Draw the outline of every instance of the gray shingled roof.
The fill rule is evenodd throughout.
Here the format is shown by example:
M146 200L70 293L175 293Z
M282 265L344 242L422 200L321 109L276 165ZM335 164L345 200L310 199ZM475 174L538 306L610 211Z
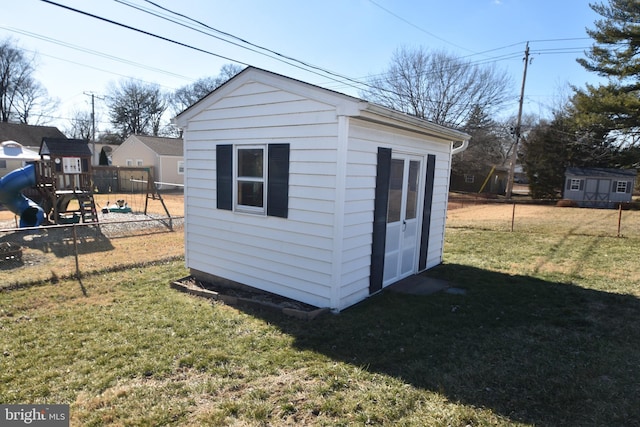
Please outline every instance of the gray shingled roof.
M152 137L152 136L134 135L134 137L147 146L159 155L166 156L172 156L183 157L183 138Z
M44 138L40 150L40 154L48 154L63 157L68 156L87 157L91 157L91 151L88 145L88 141L86 140L59 138Z
M635 178L637 175L637 171L634 169L624 169L602 168L584 168L570 167L566 169L566 175L574 176L595 177L610 177L631 178Z
M11 140L15 141L26 147L40 147L43 138L67 138L58 128L51 126L38 126L14 123L10 123L0 122L0 142Z

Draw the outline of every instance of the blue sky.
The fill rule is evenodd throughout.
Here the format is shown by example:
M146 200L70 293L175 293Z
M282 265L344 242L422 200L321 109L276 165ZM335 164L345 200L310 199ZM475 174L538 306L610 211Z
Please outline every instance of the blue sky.
M37 79L61 102L58 117L53 123L64 129L74 111L90 109L90 98L86 93L105 94L109 85L130 77L161 85L164 90L173 90L203 77L217 75L222 65L234 61L252 65L355 96L359 93L352 85L338 82L324 72L310 72L293 60L282 61L241 47L247 45L235 40L236 45L170 22L131 7L135 6L165 15L153 3L198 20L214 28L289 57L356 80L385 71L394 51L401 46L444 50L473 62L492 64L511 75L513 85L507 89L513 101L505 106L504 115L516 114L522 76L525 44L529 41L531 58L525 89L524 112L546 117L569 83L578 86L599 81L597 77L585 71L575 61L592 43L585 32L600 17L589 8L587 0L286 0L184 0L178 1L158 0L59 0L55 2L206 51L197 51L86 16L40 0L4 0L0 17L0 40L10 37L30 53L37 53ZM99 98L95 104L102 122L108 121ZM108 123L101 123L97 129L105 129Z

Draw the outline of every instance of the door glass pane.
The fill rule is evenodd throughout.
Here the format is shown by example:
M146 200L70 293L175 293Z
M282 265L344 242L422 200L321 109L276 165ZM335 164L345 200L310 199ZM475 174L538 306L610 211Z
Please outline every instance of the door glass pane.
M405 219L412 219L416 218L417 212L418 188L419 179L420 162L411 160L409 164L407 197L406 212Z
M390 180L389 191L388 210L387 223L390 223L400 221L402 198L403 177L404 167L404 161L399 159L392 159L391 161Z

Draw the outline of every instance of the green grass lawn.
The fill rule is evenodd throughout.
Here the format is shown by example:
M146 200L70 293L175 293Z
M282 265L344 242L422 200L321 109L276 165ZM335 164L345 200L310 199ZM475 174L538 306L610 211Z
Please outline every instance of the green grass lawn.
M575 235L559 232L554 235L448 228L444 264L428 272L467 290L465 295L438 294L420 297L385 292L337 315L327 315L310 322L296 320L274 312L230 307L171 290L168 282L187 275L181 260L83 277L85 296L77 280L0 292L0 403L69 403L73 425L297 425L493 426L498 425L581 426L640 426L640 267L637 262L640 239Z

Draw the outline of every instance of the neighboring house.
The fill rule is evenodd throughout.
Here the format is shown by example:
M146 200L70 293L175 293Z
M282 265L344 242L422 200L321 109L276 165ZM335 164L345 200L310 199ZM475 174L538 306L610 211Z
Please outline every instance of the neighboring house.
M481 169L464 171L463 173L456 173L452 171L450 187L451 191L498 194L504 195L508 179L508 169L504 167L494 167L488 166Z
M179 138L172 138L135 135L131 135L119 146L111 151L111 165L126 167L147 167L152 166L154 171L154 179L159 189L181 189L184 182L184 171L183 140Z
M565 174L565 178L564 199L573 200L581 207L611 208L615 207L622 202L631 202L637 175L637 171L633 169L583 168L575 168L571 167L566 169Z
M23 146L31 149L35 151L39 150L43 138L66 138L66 136L59 130L55 127L49 126L38 126L15 123L10 123L0 122L0 141L5 141L9 140L17 142Z
M0 177L1 177L12 171L25 166L26 162L39 159L40 157L39 153L22 146L22 145L15 141L5 141L0 143Z
M401 279L442 263L447 200L452 153L464 150L468 144L468 135L378 105L256 68L249 67L175 118L174 123L184 131L185 165L186 264L194 276L204 280L243 284L317 306L339 311L360 301Z

